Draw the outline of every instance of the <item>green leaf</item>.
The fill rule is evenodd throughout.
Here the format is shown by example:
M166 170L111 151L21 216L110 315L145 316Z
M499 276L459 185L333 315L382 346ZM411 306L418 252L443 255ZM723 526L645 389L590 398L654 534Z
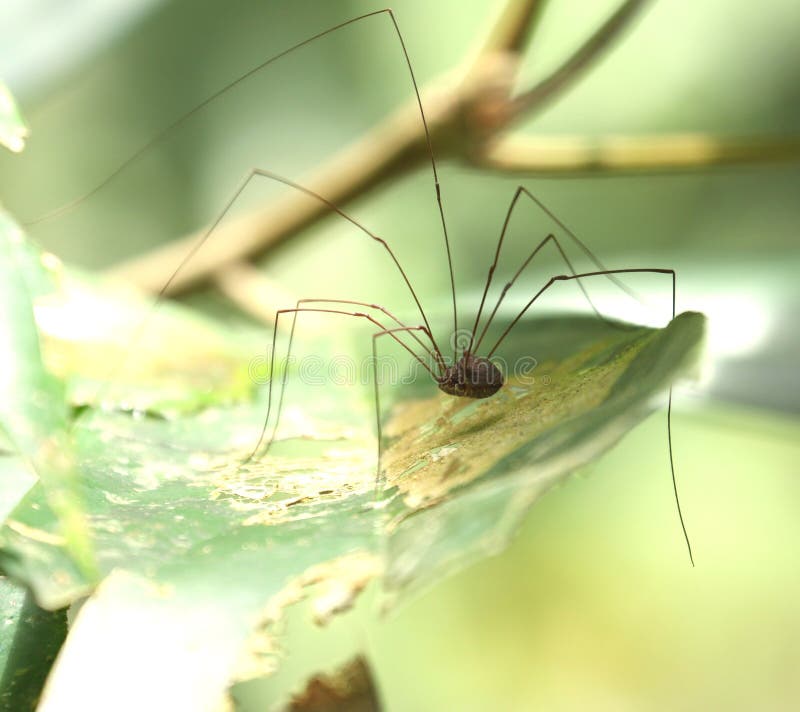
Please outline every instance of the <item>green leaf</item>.
M38 331L34 322L32 295L38 292L43 282L40 263L31 259L31 253L18 226L4 213L0 212L0 394L0 427L16 451L23 456L44 483L48 504L58 516L58 525L50 537L62 544L84 576L91 579L95 572L87 526L77 492L79 477L73 463L68 431L67 408L62 384L45 369L41 356Z
M66 633L63 613L49 613L38 608L29 592L23 587L0 575L0 676L0 710L33 710L50 667ZM4 518L16 505L27 490L35 483L36 479L19 456L3 455L0 459L0 520Z
M542 492L609 447L655 406L671 380L689 368L702 338L704 317L684 313L663 330L604 325L586 318L535 319L515 335L520 352L536 354L535 382L510 382L498 395L484 401L459 400L443 395L400 403L384 430L389 442L384 461L387 489L375 499L375 443L369 408L355 400L346 412L318 388L304 412L294 394L280 438L264 458L241 465L257 437L265 413L264 393L252 404L211 408L171 420L132 417L125 413L92 412L75 431L75 452L83 474L80 496L85 503L101 575L109 577L83 609L47 690L62 710L85 701L88 689L96 706L109 705L122 688L139 709L165 700L184 708L218 699L231 679L255 675L274 666L272 625L284 608L317 587L316 616L323 621L347 606L368 581L379 579L394 597L504 546L518 521ZM92 585L56 538L60 522L39 485L21 502L0 534L0 562L53 608L70 602ZM148 679L148 685L132 684L129 668L111 663L131 655L137 659L137 679ZM296 379L290 378L289 393L298 394Z
M6 85L0 80L0 143L13 152L21 152L24 148L29 131L25 125L16 103Z
M46 256L55 288L37 301L36 318L43 340L44 359L50 370L66 381L68 402L75 407L102 406L167 417L190 413L213 404L234 402L248 397L254 387L248 373L248 356L261 345L250 331L235 332L179 306L163 302L155 308L154 299L117 285L104 284L86 275L66 270L50 256Z
M0 624L2 628L0 639L0 709L18 712L33 711L36 707L40 694L48 673L66 635L67 629L66 614L64 610L52 612L40 609L29 592L4 577L0 577Z
M612 446L654 407L654 396L662 394L677 374L684 372L694 361L703 338L705 319L697 313L682 313L664 330L641 328L611 330L600 338L597 323L585 318L532 321L529 333L536 343L538 382L528 387L510 384L494 398L475 402L440 398L412 405L393 426L395 441L386 458L397 493L390 509L396 518L389 530L385 588L396 593L431 583L445 573L503 548L526 510L547 489ZM577 344L588 332L594 339L565 358L564 344Z

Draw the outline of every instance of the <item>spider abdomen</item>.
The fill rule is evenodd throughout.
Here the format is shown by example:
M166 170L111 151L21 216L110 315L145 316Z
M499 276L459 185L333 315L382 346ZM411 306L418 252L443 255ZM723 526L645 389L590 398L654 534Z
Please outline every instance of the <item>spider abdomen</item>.
M470 354L465 354L456 364L447 368L438 385L441 390L450 395L473 398L484 398L492 396L503 386L504 380L502 373L492 362L484 358L475 357Z

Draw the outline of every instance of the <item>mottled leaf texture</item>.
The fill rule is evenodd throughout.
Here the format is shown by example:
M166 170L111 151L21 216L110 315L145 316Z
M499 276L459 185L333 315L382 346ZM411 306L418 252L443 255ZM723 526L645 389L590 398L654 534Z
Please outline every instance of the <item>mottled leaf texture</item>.
M84 515L99 574L87 574L65 541L63 515L52 503L45 477L12 509L0 533L0 566L30 587L40 605L55 610L91 590L47 685L40 710L175 709L216 710L230 682L263 674L277 666L275 627L286 607L308 596L320 625L351 605L367 584L378 582L392 601L504 546L525 513L544 491L613 445L628 430L661 403L671 382L691 368L702 340L704 318L687 312L662 329L613 324L582 316L562 316L524 321L507 344L507 355L535 355L537 367L523 379L512 378L496 396L482 401L458 400L437 391L406 388L385 418L382 486L376 490L376 440L373 411L360 390L307 385L296 371L289 370L282 425L268 454L243 464L261 429L266 409L267 388L246 399L246 387L234 397L200 399L193 384L175 390L171 368L163 373L171 409L99 409L86 399L68 444L79 473L74 497ZM218 329L231 354L245 367L256 352L250 341L232 342ZM210 327L194 328L178 309L171 317L183 324L182 341ZM641 464L664 475L667 459L666 440L662 459ZM148 398L158 398L158 377L148 383ZM69 377L81 375L79 362Z

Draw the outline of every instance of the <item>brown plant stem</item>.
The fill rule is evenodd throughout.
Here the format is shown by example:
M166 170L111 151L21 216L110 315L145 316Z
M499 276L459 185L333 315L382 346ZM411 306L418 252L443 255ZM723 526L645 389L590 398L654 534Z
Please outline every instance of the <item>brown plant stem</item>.
M725 137L694 133L642 136L610 136L593 139L577 136L534 137L515 134L506 136L487 147L486 151L475 158L476 166L506 174L513 173L548 176L586 174L658 173L702 169L715 166L795 162L800 161L800 136L794 137L735 136Z
M421 93L437 159L447 158L494 171L555 176L583 174L704 170L711 166L800 160L800 136L725 138L696 134L590 139L582 137L538 137L504 133L507 129L573 86L630 23L648 0L624 0L613 14L553 72L532 87L511 96L519 58L530 41L541 13L543 0L509 0L476 50L458 70L448 73L424 87ZM175 268L206 234L205 230L167 244L112 268L108 274L155 293L169 282L165 295L176 295L212 280L227 293L248 260L287 240L332 213L327 206L297 192L288 192L250 214L224 220L194 257L175 274ZM412 99L351 145L338 152L300 183L341 207L429 161L416 101Z
M619 36L649 0L625 0L613 14L575 51L552 73L528 90L521 93L513 100L512 116L516 120L529 117L532 110L541 108L546 103L571 86L590 68L597 59Z

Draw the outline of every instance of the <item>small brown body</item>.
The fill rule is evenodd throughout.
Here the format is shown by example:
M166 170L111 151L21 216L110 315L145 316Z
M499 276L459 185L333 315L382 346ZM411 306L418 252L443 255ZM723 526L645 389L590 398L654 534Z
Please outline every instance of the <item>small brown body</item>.
M448 367L439 383L439 388L446 393L456 396L474 398L487 398L496 393L504 383L503 375L495 365L487 359L475 357L467 352L454 366Z

